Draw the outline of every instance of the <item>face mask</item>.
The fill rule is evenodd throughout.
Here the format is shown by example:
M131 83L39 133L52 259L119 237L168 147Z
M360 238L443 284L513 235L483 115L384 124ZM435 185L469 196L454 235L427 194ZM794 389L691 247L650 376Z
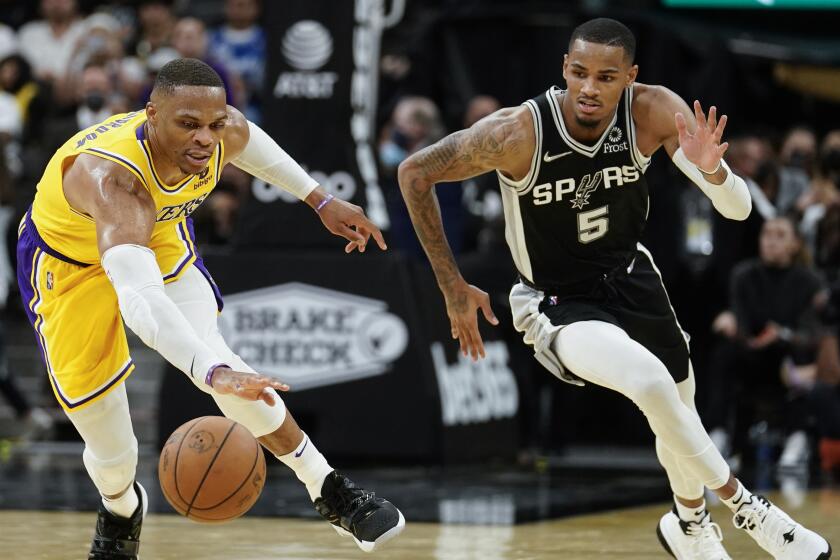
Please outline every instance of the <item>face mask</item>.
M840 173L840 148L833 148L823 154L821 158L821 165L823 170L826 174L833 173Z
M101 110L105 105L106 101L105 95L99 92L91 92L85 96L83 104L91 110L97 112Z
M795 150L791 152L788 160L788 164L790 167L794 167L806 170L810 168L812 160L812 156L810 153L800 150Z
M404 149L392 141L387 141L381 145L379 152L381 162L385 167L392 168L396 168L408 155L405 149Z

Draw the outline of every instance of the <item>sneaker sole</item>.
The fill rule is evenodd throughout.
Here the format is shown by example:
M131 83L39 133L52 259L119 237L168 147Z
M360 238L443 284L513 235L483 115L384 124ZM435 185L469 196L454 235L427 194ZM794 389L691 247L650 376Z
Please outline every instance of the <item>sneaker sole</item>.
M816 560L827 560L831 558L832 554L832 549L830 544L826 541L828 546L828 550L824 553L822 553L818 556Z
M398 522L395 526L379 536L376 541L371 542L359 540L348 531L341 527L335 525L331 525L338 534L344 537L352 537L360 549L365 552L371 553L378 549L386 543L400 534L405 529L405 519L401 511L398 510L399 516Z
M671 557L676 558L676 557L666 539L661 529L661 520L657 523L656 530L656 534L659 541L662 546L665 550Z

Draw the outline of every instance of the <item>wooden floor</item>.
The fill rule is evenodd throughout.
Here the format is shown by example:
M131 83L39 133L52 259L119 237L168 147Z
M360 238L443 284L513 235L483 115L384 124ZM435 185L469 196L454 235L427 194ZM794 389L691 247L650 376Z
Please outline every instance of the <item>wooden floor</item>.
M494 527L409 523L404 533L375 556L383 559L490 560L520 559L524 560L609 558L634 559L666 558L654 534L655 525L667 504L523 525ZM174 515L152 515L147 518L143 533L142 560L243 560L274 559L295 560L368 558L348 539L342 539L323 522L261 518L246 518L224 525L198 525ZM0 559L76 560L85 558L93 521L93 513L0 511ZM789 510L793 517L822 534L840 547L840 490L811 492L800 507ZM734 559L767 558L748 537L732 527L729 515L719 505L711 510L723 530L727 548ZM783 498L771 495L781 506L787 504Z

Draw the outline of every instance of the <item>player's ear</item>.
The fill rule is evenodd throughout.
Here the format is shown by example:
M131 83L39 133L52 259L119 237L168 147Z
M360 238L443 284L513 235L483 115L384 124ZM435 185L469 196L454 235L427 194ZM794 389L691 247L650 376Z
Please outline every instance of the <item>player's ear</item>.
M568 56L568 55L569 54L564 54L562 70L562 74L564 79L567 79Z
M634 83L638 74L639 67L635 64L631 66L627 75L627 80L626 87L628 87L633 83Z
M153 123L156 123L157 108L153 102L149 101L146 105L145 110L147 115L147 119Z

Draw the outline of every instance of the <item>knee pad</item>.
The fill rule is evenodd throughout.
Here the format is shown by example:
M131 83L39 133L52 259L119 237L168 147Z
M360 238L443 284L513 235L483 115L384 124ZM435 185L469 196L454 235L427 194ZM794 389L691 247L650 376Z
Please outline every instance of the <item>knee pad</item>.
M135 479L138 456L138 444L136 438L132 438L130 443L124 451L115 457L104 459L97 457L86 447L83 453L83 460L90 477L101 494L105 496L113 496L125 490Z
M272 389L274 393L275 405L271 407L262 401L248 401L232 395L222 395L210 393L225 416L243 425L256 437L262 437L275 431L284 423L287 413L285 404L280 396Z

